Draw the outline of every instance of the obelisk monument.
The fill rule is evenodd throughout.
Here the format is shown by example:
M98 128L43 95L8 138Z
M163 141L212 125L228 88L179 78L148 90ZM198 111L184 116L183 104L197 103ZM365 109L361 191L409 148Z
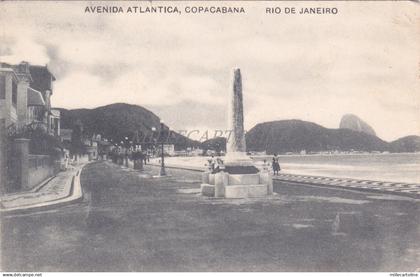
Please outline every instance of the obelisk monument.
M264 197L272 193L272 179L268 172L261 172L255 167L251 158L246 153L246 145L244 125L244 112L243 103L242 80L240 69L235 69L234 72L233 86L230 91L228 101L228 127L230 131L230 135L227 139L227 151L224 160L224 167L217 171L207 171L202 174L201 194L204 196L215 197L235 198Z
M242 78L240 69L236 68L234 71L233 86L230 92L228 100L228 130L230 131L230 135L227 139L227 150L225 160L225 166L253 166L252 160L246 155L246 145L244 125L243 93L242 90Z

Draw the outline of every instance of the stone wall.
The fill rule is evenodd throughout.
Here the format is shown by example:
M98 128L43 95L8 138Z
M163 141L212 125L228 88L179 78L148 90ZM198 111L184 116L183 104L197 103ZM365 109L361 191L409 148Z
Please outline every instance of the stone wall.
M60 169L60 160L55 161L50 155L39 155L29 154L29 139L21 138L11 140L7 140L3 134L5 133L0 133L0 193L12 193L31 189L53 175L57 174ZM4 120L0 120L0 130L4 125Z
M53 162L51 160L50 156L44 155L29 155L29 178L27 187L22 189L30 189L39 184L43 181L50 177L54 175L55 171L55 167Z

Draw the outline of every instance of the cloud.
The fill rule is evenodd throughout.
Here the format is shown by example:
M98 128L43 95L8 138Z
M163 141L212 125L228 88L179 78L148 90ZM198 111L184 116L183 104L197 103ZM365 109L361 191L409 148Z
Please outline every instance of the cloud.
M232 67L242 68L247 129L260 122L277 119L296 118L313 121L330 128L336 128L344 113L355 113L372 125L380 136L389 140L408 134L420 134L418 61L420 50L418 25L419 17L411 2L397 3L389 2L379 6L374 3L334 3L340 10L340 16L286 16L264 15L264 4L228 2L224 4L245 6L248 14L231 16L197 15L134 15L84 14L85 2L3 2L0 11L0 60L16 64L23 59L35 64L48 64L57 77L53 100L55 105L69 108L92 107L118 102L125 102L148 106L176 128L218 128L226 124L224 113L232 80ZM107 2L107 5L133 5L129 2ZM293 4L298 8L308 4L298 2ZM151 5L143 1L135 5ZM269 3L282 6L290 3ZM316 3L317 7L331 3ZM179 2L180 7L187 4Z
M6 37L5 42L2 47L4 49L0 57L2 62L14 64L19 63L23 60L26 61L30 61L35 64L42 64L44 65L48 63L49 59L44 46L37 43L30 37L15 37L12 41L8 41Z
M208 129L225 129L227 120L225 110L226 112L227 105L221 105L206 103L198 103L193 100L184 100L174 105L155 105L145 106L159 115L168 125L173 127L173 128L181 130L198 128L203 129L204 127Z

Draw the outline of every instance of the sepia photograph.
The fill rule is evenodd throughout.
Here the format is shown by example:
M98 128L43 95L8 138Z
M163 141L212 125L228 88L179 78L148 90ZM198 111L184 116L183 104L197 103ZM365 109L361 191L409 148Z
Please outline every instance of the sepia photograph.
M19 272L29 272L28 277L62 273L195 272L297 272L311 274L323 272L378 273L396 277L416 277L420 269L420 5L418 1L188 1L16 1L2 0L0 4L0 271L3 276L22 277Z

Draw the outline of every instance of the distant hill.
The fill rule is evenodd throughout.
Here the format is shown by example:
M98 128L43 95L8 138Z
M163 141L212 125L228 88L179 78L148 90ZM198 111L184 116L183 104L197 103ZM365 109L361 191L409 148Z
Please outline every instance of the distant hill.
M151 138L152 134L152 127L155 127L159 132L160 124L160 118L152 112L140 106L121 103L117 103L92 109L76 109L72 110L60 109L61 113L61 128L68 129L73 129L78 119L83 123L83 131L84 135L89 136L96 134L100 134L104 137L117 142L123 140L124 136L132 139L135 133L138 132L140 140ZM177 149L182 149L189 146L196 146L200 143L187 138L175 132L168 141L174 143ZM165 125L166 130L169 128Z
M391 152L416 152L420 151L420 137L418 136L407 136L402 138L401 138L394 141L390 143L390 147L389 147Z
M376 136L376 134L373 128L357 116L353 114L347 114L342 117L339 127L341 129L350 129L354 131L361 132L375 136Z
M331 151L337 150L340 151L389 151L389 143L382 140L378 137L361 132L355 131L348 129L329 129L314 123L300 120L283 120L261 123L252 128L246 135L247 151L265 151L270 154L276 153L299 152L303 150L308 152ZM223 145L221 149L225 149L225 139L222 138L208 140L202 143L203 148L215 150L215 146Z
M201 143L201 148L205 150L224 151L226 151L226 138L222 137L217 137L205 141Z
M355 131L348 129L328 129L314 123L298 120L283 120L258 124L248 132L246 138L248 151L266 151L270 153L301 152L301 150L312 151L332 151L336 150L343 151L384 151L388 149L388 143L375 136L360 132Z
M413 152L420 151L420 136L408 136L389 143L382 140L376 136L346 128L341 129L329 129L314 123L298 120L282 120L257 124L246 135L247 151L266 151L270 154L275 153L298 152L302 150L318 152L319 151L332 151L336 150L343 151L379 151L402 152ZM150 138L153 126L159 131L160 123L160 118L152 112L140 106L121 103L91 109L77 109L71 110L61 109L61 128L68 129L73 129L78 119L83 123L84 135L88 137L94 134L101 134L105 137L117 142L128 136L131 140L137 130L141 141L146 137ZM216 138L201 143L185 137L177 133L173 133L172 137L167 140L175 144L177 150L192 146L219 151L226 151L226 138ZM165 125L166 130L169 128Z

